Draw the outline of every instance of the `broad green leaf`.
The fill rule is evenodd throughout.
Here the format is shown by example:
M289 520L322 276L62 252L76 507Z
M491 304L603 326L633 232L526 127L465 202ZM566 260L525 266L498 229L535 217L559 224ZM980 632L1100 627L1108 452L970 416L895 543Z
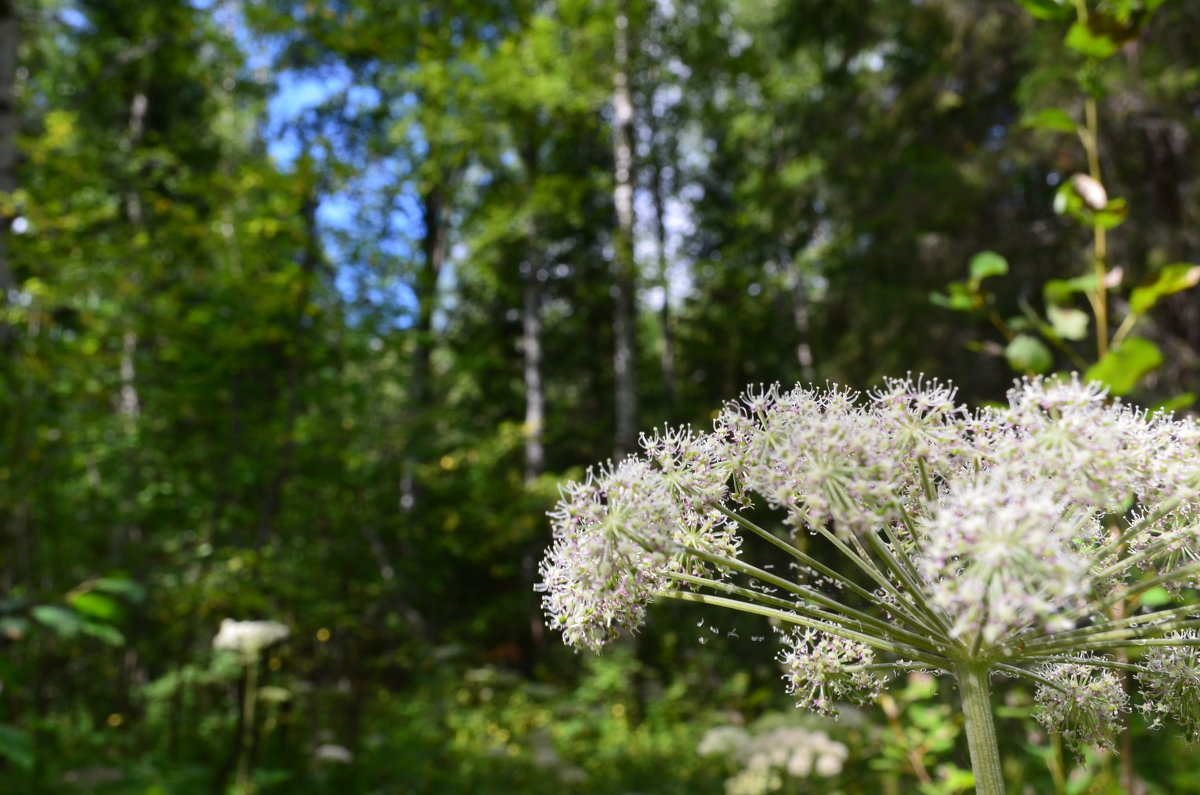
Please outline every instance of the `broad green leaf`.
M1173 601L1173 597L1162 587L1156 587L1143 592L1137 599L1138 603L1143 606L1154 607L1160 607L1169 604Z
M1002 255L992 251L982 251L973 256L969 265L972 286L977 287L980 281L991 276L1000 276L1008 273L1008 262Z
M1093 275L1065 279L1048 280L1043 287L1043 292L1046 303L1050 305L1064 305L1069 303L1076 294L1089 292L1095 289L1096 281Z
M1048 304L1047 309L1047 316L1056 334L1064 339L1073 340L1083 340L1087 335L1087 330L1089 322L1089 316L1081 310L1073 308L1060 306L1056 304Z
M1022 372L1043 373L1049 370L1053 365L1053 356L1045 344L1035 337L1025 334L1019 334L1008 343L1005 349L1005 356L1011 367L1015 370Z
M51 605L36 605L29 610L33 618L38 622L64 637L72 637L80 632L83 622L78 613L63 607Z
M953 792L965 792L975 786L975 777L973 771L948 764L938 765L938 779L940 784L945 787L944 791Z
M1083 199L1075 189L1070 180L1064 182L1057 188L1053 204L1054 212L1059 215L1069 215L1085 222L1086 218L1081 215L1085 205Z
M123 634L115 627L109 624L90 620L80 623L79 629L82 634L99 639L103 642L113 646L119 646L124 644L125 638Z
M106 622L117 622L124 619L124 610L121 604L114 597L95 591L88 591L68 596L68 601L80 614Z
M1191 288L1200 282L1200 266L1184 262L1165 266L1140 284L1131 292L1130 305L1133 312L1141 314L1149 311L1162 297Z
M959 282L954 282L947 285L947 294L934 291L929 294L929 299L933 304L957 311L973 311L977 305L977 294L969 288L967 284Z
M9 724L0 724L0 756L6 759L16 767L27 771L32 769L34 762L34 752L32 736L28 733Z
M1129 337L1117 347L1111 350L1084 374L1085 381L1099 381L1105 384L1113 395L1118 396L1128 394L1142 377L1156 368L1163 362L1163 355L1156 345L1148 340L1140 337Z
M1126 220L1128 213L1127 204L1125 198L1117 198L1108 202L1104 208L1093 213L1093 222L1106 229L1116 228Z
M1197 396L1194 392L1186 392L1176 396L1160 402L1149 407L1151 412L1171 413L1188 409L1195 403Z
M1076 124L1066 112L1057 108L1047 108L1024 118L1022 124L1025 128L1074 134L1078 129Z
M1087 23L1077 21L1071 26L1064 40L1065 46L1090 58L1103 59L1110 57L1118 51L1119 43L1107 34L1095 32Z
M1035 18L1048 21L1061 20L1073 12L1068 3L1051 0L1018 0L1020 5Z
M134 604L145 600L146 591L144 586L130 579L114 577L106 577L96 580L93 584L94 589L102 592L123 597Z

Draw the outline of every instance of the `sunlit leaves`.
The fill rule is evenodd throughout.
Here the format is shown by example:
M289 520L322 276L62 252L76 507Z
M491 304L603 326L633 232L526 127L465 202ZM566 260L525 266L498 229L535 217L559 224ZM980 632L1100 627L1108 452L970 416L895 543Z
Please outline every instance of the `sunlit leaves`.
M1084 311L1070 307L1064 307L1051 303L1047 308L1047 318L1050 322L1054 331L1059 337L1069 340L1084 340L1088 335L1089 317Z
M1066 0L1018 0L1021 6L1034 17L1042 20L1055 21L1069 18L1073 12L1071 4Z
M1099 59L1107 58L1115 54L1119 49L1120 45L1113 37L1102 32L1087 22L1075 22L1070 28L1064 40L1066 46L1087 57Z
M1058 108L1047 108L1026 117L1022 120L1022 125L1031 129L1045 131L1075 134L1079 128L1067 112Z
M1053 367L1053 355L1046 345L1037 338L1028 334L1018 334L1008 344L1005 348L1005 356L1012 369L1025 373L1045 373Z
M977 286L983 279L993 276L1001 276L1008 273L1008 262L1004 257L992 251L982 251L973 256L969 264L969 270L972 284Z
M1185 263L1178 263L1165 266L1133 289L1130 298L1130 309L1136 313L1144 313L1149 311L1164 297L1191 288L1200 282L1200 265Z
M1163 361L1163 355L1157 346L1149 340L1138 337L1130 337L1110 351L1085 373L1084 379L1090 381L1094 380L1104 383L1113 395L1124 395L1130 393L1141 378L1161 365Z
M21 770L32 770L34 763L34 749L32 736L27 732L7 724L0 724L0 757L6 760Z
M1050 279L1043 286L1043 292L1045 299L1048 304L1062 305L1067 303L1076 295L1090 291L1095 289L1096 281L1095 276L1089 275L1067 279Z

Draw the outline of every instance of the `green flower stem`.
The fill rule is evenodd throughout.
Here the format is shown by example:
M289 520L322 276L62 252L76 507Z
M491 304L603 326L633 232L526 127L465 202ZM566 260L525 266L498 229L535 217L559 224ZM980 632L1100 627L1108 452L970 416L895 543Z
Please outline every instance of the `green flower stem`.
M897 626L894 622L890 623L845 605L810 587L795 583L740 560L716 555L685 546L686 551L693 556L719 566L725 566L745 574L789 591L820 606L834 611L886 633L905 638L910 642L936 653L943 653L941 638L930 639L926 635L913 633Z
M991 705L991 697L988 679L990 667L974 663L963 663L955 671L960 690L971 762L974 773L977 795L1005 795L1004 783Z
M259 660L256 653L254 660L246 665L245 690L242 701L242 723L235 783L235 792L239 795L247 795L253 791L253 782L251 777L250 760L253 745L255 713L258 687L257 683Z
M1056 681L1040 675L1035 672L1009 664L997 663L994 668L1015 677L1027 679L1033 681L1064 693L1070 693L1069 689Z
M903 542L897 535L894 527L890 524L885 524L885 529L897 555L912 573L916 584L910 589L914 598L944 636L950 637L951 623L942 611L930 605L925 595L924 581L920 576L919 570L905 550ZM917 536L916 522L902 503L898 507L904 524L913 539Z
M658 592L659 596L685 601L697 602L763 616L780 621L860 642L874 649L922 662L940 670L952 670L949 660L941 656L933 655L919 649L848 628L842 624L812 619L777 609L712 595L667 589Z
M926 499L932 504L936 504L938 495L936 486L933 481L929 473L925 458L923 456L918 458L918 465L922 488Z
M838 572L805 553L790 543L742 516L717 504L714 508L734 522L785 552L802 564L835 582L868 601L873 603L876 599L872 593Z
M671 580L699 587L705 587L744 597L764 605L785 610L791 610L797 607L797 603L759 592L752 589L738 586L730 582L714 580L680 572L666 572L665 576Z
M1083 665L1141 673L1148 672L1145 667L1130 663L1091 657L1063 655L1049 655L1024 658L1022 662L1035 663L1065 663Z
M834 534L822 526L816 526L816 532L829 541L862 571L878 583L894 601L886 606L892 611L910 621L913 625L930 634L936 634L934 627L919 614L910 610L911 605L906 597L870 559L859 555ZM878 596L872 595L870 600L876 603L880 601Z
M1128 600L1133 596L1143 593L1155 587L1174 582L1181 582L1184 578L1200 572L1200 561L1196 562L1149 579L1139 581L1123 589L1118 589L1107 597L1089 606L1088 612L1102 613L1115 604L1121 601Z
M804 565L814 570L858 595L870 603L878 603L878 597L833 569L821 563L781 538L734 512L717 504L716 509L745 529L757 535L788 554ZM898 601L893 609L913 626L924 633L936 635L937 631L926 622L904 609L899 594L892 585L892 589ZM834 540L835 546L862 567L854 553L838 540ZM873 578L879 573L871 566L867 574L872 574ZM891 584L883 577L885 588Z
M922 663L908 662L894 662L892 663L876 663L861 665L854 665L844 666L843 671L850 673L861 671L880 671L897 672L906 671L927 672L930 667Z
M1118 646L1127 648L1164 646L1177 647L1200 647L1200 637L1194 638L1171 638L1154 636L1146 638L1136 638L1122 641L1118 643L1104 642L1098 642L1094 644L1082 644L1077 647L1080 651L1102 650ZM1185 628L1195 629L1200 627L1200 622L1196 622Z
M729 583L680 573L668 573L669 578L744 596L754 601L788 610L798 610L809 617L841 623L854 622L862 631L873 631L934 653L941 653L941 649L927 638L905 630L862 612L850 608L811 589L782 580L778 584L798 596L809 599L827 610L817 610L805 605L781 599ZM764 572L746 564L741 564L755 576L765 575L769 578L775 578L768 572ZM718 556L696 555L710 562ZM766 579L771 583L775 579Z
M1138 564L1153 557L1169 547L1181 543L1188 543L1189 539L1185 538L1185 534L1194 533L1200 526L1194 525L1171 533L1137 553L1129 555L1095 575L1097 580L1102 580L1108 577L1126 572ZM1170 574L1177 576L1183 573L1183 569L1178 569ZM1193 566L1200 566L1200 564L1193 564Z
M1200 485L1200 479L1193 478L1188 481L1186 487L1178 493L1158 504L1153 512L1133 523L1120 534L1095 552L1093 556L1095 560L1101 560L1108 555L1114 553L1141 532L1188 501L1195 498L1197 489Z
M1031 643L1024 651L1024 655L1033 656L1061 653L1069 653L1073 651L1114 649L1131 644L1139 640L1160 638L1170 632L1200 628L1200 618L1183 621L1172 621L1152 625L1140 626L1100 633L1087 637L1046 642L1035 645ZM1189 645L1184 642L1176 645Z
M903 583L912 599L915 607L925 615L932 627L925 625L926 632L934 628L942 631L933 633L939 642L950 644L948 626L942 617L928 603L925 597L923 584L919 580L916 572L908 558L898 559L884 541L874 533L868 533L867 538L878 556L883 560L893 574ZM898 543L895 548L899 549Z
M1049 643L1085 642L1105 633L1111 632L1182 619L1186 619L1195 614L1200 613L1200 606L1188 605L1147 614L1142 614L1116 619L1105 620L1086 627L1060 632L1050 636L1035 636L1026 642L1018 635L1006 642L1005 646L1019 646L1027 651L1034 650L1040 646Z

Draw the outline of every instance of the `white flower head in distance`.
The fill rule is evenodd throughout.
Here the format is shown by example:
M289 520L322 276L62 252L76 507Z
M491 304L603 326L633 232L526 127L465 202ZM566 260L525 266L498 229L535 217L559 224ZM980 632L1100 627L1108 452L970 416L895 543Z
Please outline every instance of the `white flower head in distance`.
M213 649L234 651L248 658L256 658L265 649L287 638L290 632L287 626L279 622L267 620L261 621L239 621L231 619L223 619L218 633L213 640Z

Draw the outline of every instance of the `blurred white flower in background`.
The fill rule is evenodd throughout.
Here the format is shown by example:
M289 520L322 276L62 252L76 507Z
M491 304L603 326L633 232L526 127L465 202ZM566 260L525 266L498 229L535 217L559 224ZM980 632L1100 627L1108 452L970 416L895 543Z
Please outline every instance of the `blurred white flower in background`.
M267 620L263 621L239 621L231 619L223 619L218 633L213 640L213 649L233 651L250 658L256 658L266 648L287 638L291 632L287 626L279 622Z
M316 762L328 762L344 764L349 764L353 762L354 757L352 752L348 748L336 744L327 743L317 746L314 750L313 757Z

